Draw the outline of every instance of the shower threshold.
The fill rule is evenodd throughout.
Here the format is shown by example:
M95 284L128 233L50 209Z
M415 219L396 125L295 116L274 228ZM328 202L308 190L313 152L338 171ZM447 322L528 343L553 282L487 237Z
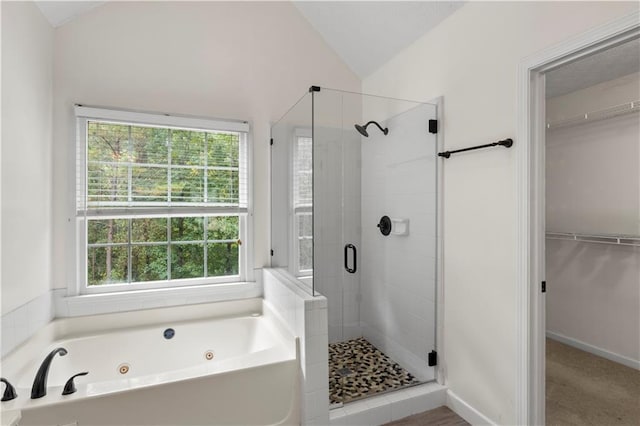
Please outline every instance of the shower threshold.
M329 344L329 386L330 408L339 408L343 404L417 385L422 383L397 363L374 346L364 338L360 338L347 341Z

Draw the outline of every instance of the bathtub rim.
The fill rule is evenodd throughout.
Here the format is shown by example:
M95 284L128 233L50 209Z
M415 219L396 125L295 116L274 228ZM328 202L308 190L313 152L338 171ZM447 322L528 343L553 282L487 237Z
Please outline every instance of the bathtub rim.
M19 381L10 377L14 372L6 373L6 365L13 366L12 370L16 371L26 363L41 362L34 354L60 340L85 337L96 334L114 333L118 330L146 329L169 323L173 324L212 320L220 321L251 317L259 314L278 341L273 347L253 353L245 354L239 358L250 360L248 366L228 369L221 371L205 371L217 369L207 366L195 366L171 371L179 372L204 370L204 374L191 374L186 378L173 377L169 380L129 387L115 386L114 389L95 394L87 394L85 385L77 384L78 392L64 397L58 394L56 399L46 398L34 400L19 397L29 390L20 386L18 399L0 404L1 412L39 407L87 398L94 398L124 392L131 392L141 388L167 385L171 383L197 379L203 377L231 373L235 371L263 367L274 363L295 361L299 362L299 340L291 334L278 316L264 302L263 298L254 298L232 301L213 302L194 305L146 309L146 310L102 314L54 319L30 338L1 358L3 376L14 383ZM58 393L62 386L49 386L50 393ZM143 380L155 376L151 374L135 378ZM114 380L118 383L128 382L133 379ZM267 354L267 359L260 360L258 356ZM227 359L227 363L232 363L234 359Z
M14 348L0 359L3 364L12 361L16 354L24 352L35 347L47 346L55 341L82 336L91 333L105 333L125 328L140 328L168 322L175 323L180 322L211 319L233 318L248 315L255 313L263 314L263 307L262 298L247 299L168 307L164 307L122 312L118 312L81 316L56 318L40 329L31 337Z
M182 377L155 383L149 383L126 387L122 386L115 387L96 393L87 393L87 386L83 385L77 384L77 392L73 394L64 396L60 392L63 386L55 386L49 387L47 397L33 400L28 398L19 398L11 401L3 402L0 408L0 413L3 417L5 412L20 412L31 409L59 405L83 400L99 398L116 395L121 395L162 386L169 386L175 383L182 383L190 381L199 380L221 376L231 375L239 371L248 372L276 365L291 363L299 364L296 355L296 351L293 351L293 355L289 357L266 362L258 362L253 365L242 368L226 369L222 371L206 374L192 375L188 377ZM125 379L120 381L122 383L129 381ZM176 370L177 373L182 370ZM19 390L25 390L23 387Z

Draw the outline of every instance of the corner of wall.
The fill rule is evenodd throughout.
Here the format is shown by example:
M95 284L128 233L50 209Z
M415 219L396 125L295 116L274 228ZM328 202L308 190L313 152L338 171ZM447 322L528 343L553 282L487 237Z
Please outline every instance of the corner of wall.
M2 4L2 137L4 141L2 149L2 240L2 290L3 296L2 313L6 314L46 296L51 291L52 237L52 173L53 55L54 30L34 2L11 2ZM28 159L31 167L25 168L22 159ZM24 197L25 192L31 196Z

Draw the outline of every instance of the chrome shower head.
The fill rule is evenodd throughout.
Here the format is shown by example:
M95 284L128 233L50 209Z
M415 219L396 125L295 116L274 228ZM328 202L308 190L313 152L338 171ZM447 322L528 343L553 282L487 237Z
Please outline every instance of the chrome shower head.
M366 137L370 136L369 135L367 131L367 128L370 124L374 124L384 133L382 134L387 135L389 131L388 128L382 128L377 122L373 121L369 121L368 123L363 126L358 124L355 124L355 129L361 134Z

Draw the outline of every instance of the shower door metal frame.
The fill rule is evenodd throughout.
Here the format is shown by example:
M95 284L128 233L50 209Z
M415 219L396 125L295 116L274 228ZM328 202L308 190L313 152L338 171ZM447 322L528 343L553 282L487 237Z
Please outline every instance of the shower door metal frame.
M444 240L443 232L444 228L444 159L436 155L436 270L436 274L435 335L434 348L437 353L437 363L435 367L435 379L438 384L445 385L445 372L441 362L444 358L445 353L444 340ZM436 139L436 152L440 152L444 151L444 97L441 96L427 102L432 103L436 106L436 111L437 127L435 135Z

